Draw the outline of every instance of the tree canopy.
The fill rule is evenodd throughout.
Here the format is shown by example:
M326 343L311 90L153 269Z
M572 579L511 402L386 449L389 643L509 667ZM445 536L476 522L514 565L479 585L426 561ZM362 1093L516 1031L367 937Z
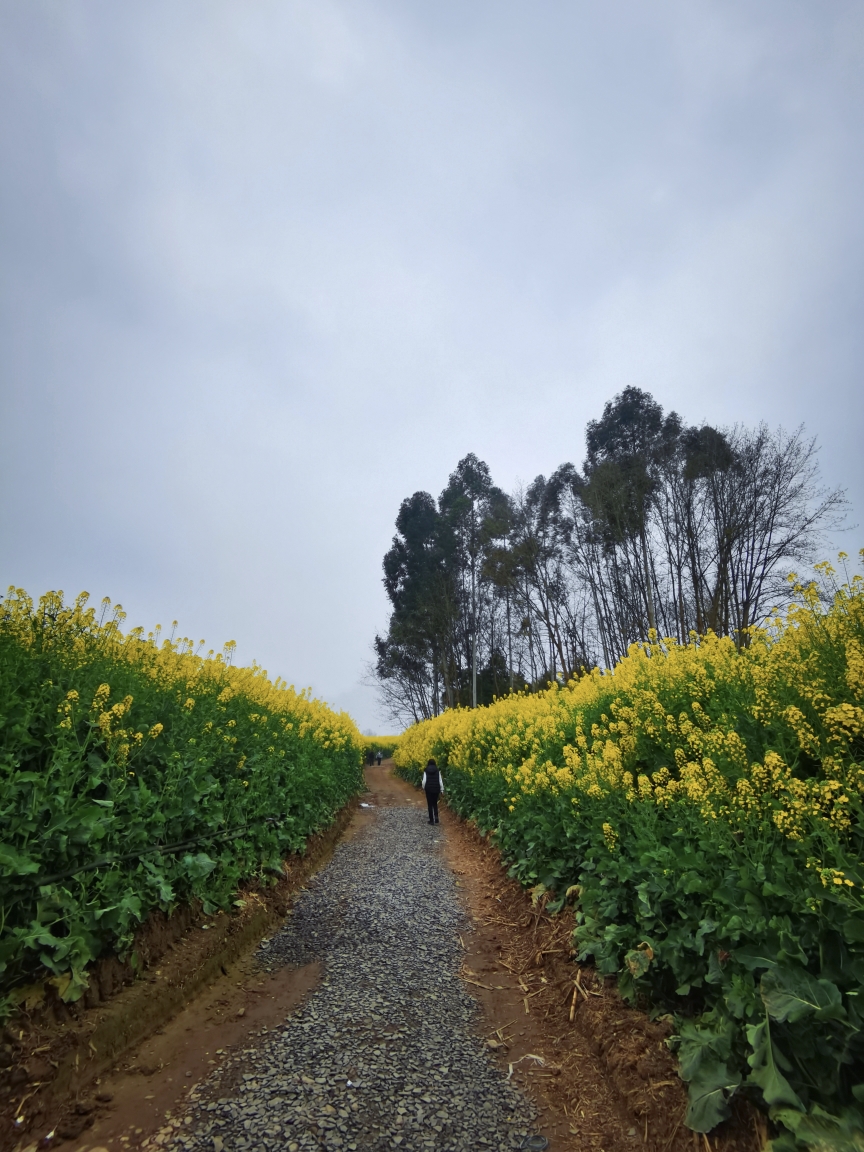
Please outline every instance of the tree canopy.
M387 633L375 638L375 677L392 718L409 723L453 707L483 704L514 689L535 689L598 665L612 666L632 645L654 631L682 642L711 630L746 645L751 626L761 624L774 606L786 603L789 567L813 562L829 531L841 525L847 503L841 489L826 490L820 482L816 443L800 429L687 427L675 411L666 413L649 393L629 386L605 404L600 418L587 423L583 467L568 462L509 495L494 485L488 465L471 453L458 462L439 498L420 491L402 501L391 546L384 558L384 584L392 608Z

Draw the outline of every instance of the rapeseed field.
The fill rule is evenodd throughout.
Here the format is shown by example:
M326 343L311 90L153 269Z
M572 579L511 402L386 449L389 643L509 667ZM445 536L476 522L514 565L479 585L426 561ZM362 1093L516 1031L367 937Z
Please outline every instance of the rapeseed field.
M0 607L0 1010L7 1011L51 981L64 1000L76 1000L87 990L89 962L109 952L130 955L135 931L155 908L170 913L177 905L199 900L206 915L231 906L241 882L262 882L281 873L283 858L304 848L308 835L328 825L342 806L362 788L363 740L351 719L279 681L272 682L261 667L232 667L233 643L222 652L201 654L192 642L121 628L123 613L105 601L98 616L83 594L69 606L60 593L48 593L35 605L23 590L10 589Z
M403 775L416 781L430 755L444 769L449 806L493 834L514 874L553 910L571 901L576 915L576 954L617 979L622 993L655 1013L673 1013L682 1078L690 1082L689 1126L707 1132L728 1115L730 1098L744 1093L768 1108L788 1143L864 1148L864 867L862 863L862 797L864 793L864 583L859 575L840 584L833 567L822 564L818 584L796 585L793 607L735 642L729 638L693 635L686 646L651 635L610 670L595 670L538 694L514 694L478 710L455 709L406 731L394 755Z

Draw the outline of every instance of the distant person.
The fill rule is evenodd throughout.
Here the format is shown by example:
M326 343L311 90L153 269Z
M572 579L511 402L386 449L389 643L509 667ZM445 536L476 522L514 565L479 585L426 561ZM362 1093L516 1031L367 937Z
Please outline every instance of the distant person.
M382 761L382 752L379 750L376 755L376 762L378 766L380 766Z
M374 762L374 754L371 749L367 752L366 761L367 765L372 766Z
M430 824L439 824L438 807L439 796L444 792L443 779L435 760L430 758L427 763L422 779L421 786L426 794L429 819Z

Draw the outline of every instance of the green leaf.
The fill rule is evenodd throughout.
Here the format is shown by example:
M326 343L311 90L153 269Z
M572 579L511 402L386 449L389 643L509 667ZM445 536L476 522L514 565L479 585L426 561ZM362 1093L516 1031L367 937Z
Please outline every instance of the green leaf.
M188 854L183 857L183 864L189 877L193 879L200 879L206 876L217 867L216 861L212 860L206 853L200 853L194 856Z
M89 976L86 971L79 969L73 969L71 973L71 978L64 991L61 997L64 1002L76 1002L89 987Z
M793 1131L798 1142L817 1152L864 1152L864 1119L857 1108L847 1108L839 1115L833 1115L816 1104L809 1114L787 1109L778 1109L772 1113L772 1119Z
M763 1001L770 1016L781 1022L795 1023L811 1013L819 1020L845 1019L846 1015L839 989L829 981L815 977L803 969L778 968L764 974L759 984Z
M729 1116L728 1099L741 1083L741 1073L730 1071L726 1064L718 1060L707 1060L703 1059L695 1076L690 1082L688 1093L688 1108L685 1119L686 1126L695 1132L706 1133Z
M726 1062L730 1055L734 1024L728 1020L716 1020L709 1017L699 1021L685 1020L681 1022L680 1030L675 1042L680 1065L679 1074L683 1080L690 1081L697 1077L702 1066Z
M745 945L734 950L733 959L747 969L751 971L755 969L763 968L770 969L776 966L777 960L776 952L763 946Z
M778 1068L770 1033L769 1021L766 1014L766 1019L758 1025L751 1025L746 1028L747 1038L753 1050L747 1061L753 1069L746 1083L754 1084L760 1088L768 1106L788 1105L803 1111L803 1104Z
M0 868L4 869L10 875L22 875L31 874L39 871L40 866L38 862L32 860L28 857L21 855L10 846L0 843Z
M699 927L695 934L695 939L697 951L700 956L704 954L705 942L705 937L716 931L718 924L709 918L706 918L700 921Z

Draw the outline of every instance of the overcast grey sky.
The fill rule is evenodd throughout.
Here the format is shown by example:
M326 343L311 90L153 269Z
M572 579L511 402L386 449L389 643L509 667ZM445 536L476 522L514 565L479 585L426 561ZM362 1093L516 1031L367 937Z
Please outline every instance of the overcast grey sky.
M0 0L0 372L2 380L0 582L121 600L131 625L180 622L182 632L216 645L236 638L238 654L352 712L362 728L387 728L362 680L373 634L387 623L380 568L401 498L420 488L438 494L459 457L474 450L505 489L584 455L583 427L621 387L639 385L689 421L803 424L820 440L825 481L848 487L855 522L864 515L864 325L864 4L859 0L522 1L496 0L49 0ZM864 542L858 530L844 542L850 553Z

